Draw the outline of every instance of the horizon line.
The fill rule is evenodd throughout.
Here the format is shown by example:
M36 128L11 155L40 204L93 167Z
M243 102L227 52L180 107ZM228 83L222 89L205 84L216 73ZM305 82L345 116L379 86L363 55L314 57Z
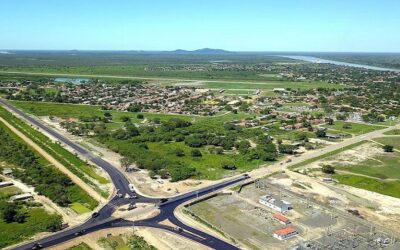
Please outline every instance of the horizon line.
M254 50L255 51L247 50L227 50L223 49L203 48L191 50L185 49L161 50L153 50L131 49L1 49L0 47L0 52L24 51L40 51L44 52L49 51L47 52L56 51L65 51L88 52L165 52L177 52L181 51L186 52L195 52L199 50L209 49L210 50L221 50L221 52L240 53L361 53L376 53L374 54L385 53L400 54L400 51L304 51L298 50L300 51L292 50L270 50L272 51L264 50L258 50L260 51ZM0 53L4 55L5 53ZM218 53L213 53L216 54Z

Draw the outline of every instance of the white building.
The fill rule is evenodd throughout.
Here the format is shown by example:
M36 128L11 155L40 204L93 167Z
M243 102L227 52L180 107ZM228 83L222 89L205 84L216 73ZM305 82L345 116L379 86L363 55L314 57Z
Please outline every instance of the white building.
M0 188L5 187L11 186L14 185L13 182L7 181L3 181L5 182L0 182Z
M282 213L283 212L293 209L293 207L291 203L283 200L279 200L274 198L270 195L264 195L266 196L261 196L259 199L259 203L271 208L277 211Z
M10 197L10 201L15 201L28 200L34 197L33 196L33 195L29 193L25 193L23 194L15 195Z

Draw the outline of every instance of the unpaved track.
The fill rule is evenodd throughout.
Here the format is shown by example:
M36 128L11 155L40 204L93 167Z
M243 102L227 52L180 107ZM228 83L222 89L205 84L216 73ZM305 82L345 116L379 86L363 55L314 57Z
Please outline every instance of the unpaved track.
M35 143L21 132L1 117L0 116L0 121L6 125L9 129L35 150L47 160L60 170L62 172L68 176L73 182L79 186L85 191L92 197L98 201L103 201L103 198L93 189L87 184L79 178L63 165L54 158Z

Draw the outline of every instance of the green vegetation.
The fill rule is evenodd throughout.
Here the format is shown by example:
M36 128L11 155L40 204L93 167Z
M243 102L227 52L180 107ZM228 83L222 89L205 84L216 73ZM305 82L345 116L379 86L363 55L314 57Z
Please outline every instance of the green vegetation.
M33 202L8 202L9 198L13 195L21 193L21 190L13 186L0 189L0 248L2 248L17 243L30 237L39 232L54 231L61 229L62 220L61 216L54 214L50 214L44 209L40 207L40 204Z
M11 196L18 194L20 194L22 191L18 188L14 186L10 186L8 187L4 187L0 189L0 200L5 199Z
M400 179L400 153L395 152L390 154L383 154L378 156L374 156L373 158L366 160L355 165L347 165L335 164L335 168L339 170L343 170L354 173L368 176L381 179Z
M339 182L339 183L355 187L390 196L397 198L400 198L400 181L386 181L367 177L348 174L335 175L335 177Z
M386 135L400 135L400 129L395 129L391 130L383 133Z
M92 211L88 208L84 206L80 203L76 202L70 204L70 208L76 212L78 214L82 214L87 213Z
M150 245L145 241L143 237L135 235L129 236L127 244L130 250L156 250L156 248L154 246Z
M275 146L268 148L270 141L265 138L266 147L249 148L248 138L257 141L263 133L260 129L242 129L234 125L225 124L226 122L253 117L249 114L240 112L236 114L230 113L221 116L209 117L157 114L115 111L103 111L96 106L26 102L13 102L16 106L36 115L49 115L67 118L78 118L80 122L67 122L62 124L72 133L81 130L80 135L95 133L95 138L110 148L137 163L139 167L151 170L151 176L158 175L164 178L170 177L174 181L194 177L200 177L210 179L217 179L231 173L247 171L253 169L263 161L269 161L277 158ZM226 164L235 166L236 170L223 168ZM106 122L102 121L106 113L110 114ZM143 115L147 122L142 124L143 120L139 114ZM235 147L242 141L241 150ZM70 116L66 110L74 110ZM196 156L192 157L192 150Z
M135 235L132 235L128 237L116 236L111 236L100 238L98 241L99 245L100 245L106 249L115 250L156 250L156 248L146 242L143 237Z
M329 129L336 130L347 133L358 135L371 132L377 130L383 129L386 127L384 126L373 125L357 123L353 123L341 121L337 120L339 121L335 121L333 125L331 125L327 124L323 126Z
M66 250L92 250L92 248L88 245L85 243L83 242L75 246L69 248Z
M18 137L2 124L0 124L0 159L6 162L7 164L15 166L13 170L13 175L28 185L33 185L38 193L46 196L56 203L61 206L66 206L73 202L79 202L91 209L97 206L97 202L86 193L79 187L74 184L69 178L58 170L54 168L43 158L23 143L21 141Z
M99 188L99 187L85 176L86 175L102 184L106 184L110 182L105 178L97 174L93 166L90 165L83 161L78 157L65 149L60 145L51 141L48 137L37 131L21 120L13 115L2 107L0 107L0 116L7 120L11 124L18 129L48 153L54 157L58 161L66 167L72 172L91 186L104 197L108 197L108 193Z
M385 145L389 145L394 146L395 149L400 150L400 137L381 137L383 138L379 138L373 139L376 141L380 143Z

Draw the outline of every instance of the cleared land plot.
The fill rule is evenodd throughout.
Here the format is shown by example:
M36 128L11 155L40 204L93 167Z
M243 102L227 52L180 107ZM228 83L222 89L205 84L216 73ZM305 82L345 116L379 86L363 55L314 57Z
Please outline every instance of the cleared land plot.
M383 129L386 127L384 126L371 125L367 124L355 123L340 121L335 121L333 125L330 125L326 124L322 126L329 129L335 130L346 133L355 134L353 135L358 135L371 132L376 130Z
M343 151L341 150L334 155L327 155L302 163L303 167L308 170L315 169L320 169L325 165L330 165L336 168L336 173L334 176L340 183L358 188L364 189L382 194L400 198L400 153L396 152L390 153L385 153L380 145L370 142L365 142L357 145L351 145L352 147L348 148ZM320 171L318 175L323 175Z

